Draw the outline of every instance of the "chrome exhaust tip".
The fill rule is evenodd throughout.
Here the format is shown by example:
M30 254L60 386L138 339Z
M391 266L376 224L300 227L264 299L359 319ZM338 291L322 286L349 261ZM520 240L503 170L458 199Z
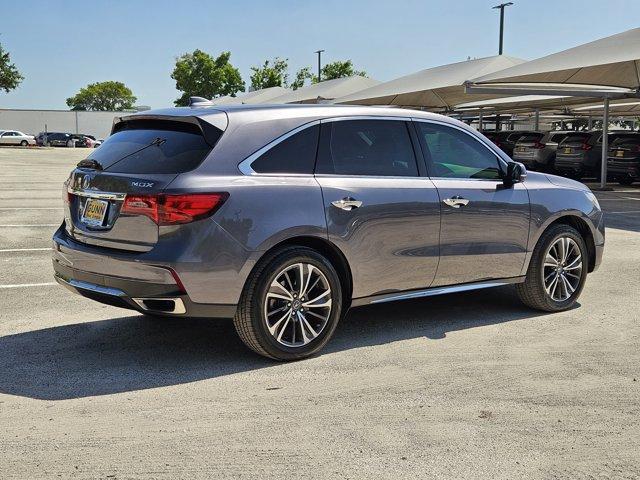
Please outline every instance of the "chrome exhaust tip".
M181 298L159 298L131 298L142 309L149 312L173 314L182 314L186 313L186 309Z

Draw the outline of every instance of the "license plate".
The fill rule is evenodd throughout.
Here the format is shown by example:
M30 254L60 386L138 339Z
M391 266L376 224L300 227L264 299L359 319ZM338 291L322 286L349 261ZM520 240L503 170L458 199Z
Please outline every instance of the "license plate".
M619 157L624 157L624 151L620 150L619 150L617 151L616 152L616 156Z
M86 202L81 218L84 223L91 226L102 226L105 218L109 203L108 201L89 198Z
M570 154L572 151L572 149L570 148L565 148L564 151L565 154Z
M526 148L524 147L518 147L516 150L519 152L525 152L526 150Z

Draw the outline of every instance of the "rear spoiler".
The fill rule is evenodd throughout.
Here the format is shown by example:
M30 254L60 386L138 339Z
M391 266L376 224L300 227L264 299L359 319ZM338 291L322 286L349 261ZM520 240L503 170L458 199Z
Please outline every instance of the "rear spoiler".
M221 111L207 115L206 121L202 118L193 116L159 115L138 114L119 117L114 118L111 134L115 133L119 130L123 123L154 120L184 123L195 125L201 132L206 141L213 147L220 137L220 133L226 130L228 123L226 112Z

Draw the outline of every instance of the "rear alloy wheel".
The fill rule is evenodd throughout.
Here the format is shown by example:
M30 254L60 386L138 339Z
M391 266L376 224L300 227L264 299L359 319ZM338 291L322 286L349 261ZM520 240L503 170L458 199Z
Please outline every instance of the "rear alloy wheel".
M567 225L556 225L543 233L534 251L524 283L516 285L517 292L521 300L530 307L546 311L561 311L571 308L575 303L581 292L585 282L588 268L588 257L585 243L579 232Z
M234 319L237 332L247 346L261 355L280 360L294 360L307 357L319 351L332 336L341 315L342 297L340 282L333 266L326 258L314 250L304 247L289 247L260 262L248 280Z
M24 141L21 141L20 145L24 147L28 146L28 142L26 140L22 140Z

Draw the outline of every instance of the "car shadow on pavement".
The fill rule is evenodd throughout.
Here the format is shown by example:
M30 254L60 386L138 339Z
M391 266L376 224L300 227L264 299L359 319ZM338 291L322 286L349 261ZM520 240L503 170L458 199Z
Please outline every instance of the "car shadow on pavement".
M206 319L157 319L139 315L55 327L0 337L0 393L46 400L58 400L110 394L180 384L268 367L278 367L278 363L257 356L243 346L230 321L214 321ZM382 344L423 336L434 340L446 337L447 332L535 317L542 314L523 307L510 288L493 289L354 309L337 329L335 337L325 348L324 353Z

